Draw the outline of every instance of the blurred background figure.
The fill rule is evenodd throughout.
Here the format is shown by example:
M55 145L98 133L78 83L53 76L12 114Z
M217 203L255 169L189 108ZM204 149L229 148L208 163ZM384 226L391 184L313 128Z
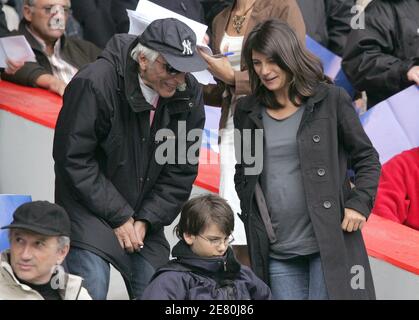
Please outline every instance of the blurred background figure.
M388 161L383 165L378 188L375 204L372 211L373 213L401 224L403 224L414 229L419 230L419 147L403 152L397 155Z
M4 16L6 23L7 29L10 31L15 30L18 28L19 22L20 19L18 14L14 7L10 5L14 5L13 1L4 0L0 0L0 11L3 10ZM2 18L0 18L0 37L2 32L1 29L2 29L1 22ZM1 17L2 13L0 13Z
M296 0L299 6L303 16L307 32L308 35L316 41L336 54L342 56L346 44L347 36L351 29L350 22L353 15L350 11L355 4L355 0Z
M4 3L0 2L0 37L2 37L8 35L9 31L7 25L7 23L5 15L3 9L3 4Z
M200 0L149 0L158 5L182 15L191 19L205 24L205 18L204 11L201 4ZM129 20L127 14L126 9L135 10L138 4L139 0L111 0L111 8L112 18L114 22L115 28L117 33L124 33L128 32L129 28Z
M419 0L403 0L397 1L381 0L372 2L365 8L365 27L360 29L353 29L349 35L342 62L343 69L354 87L361 92L366 90L369 108L410 86L414 84L419 85Z
M116 32L115 26L111 14L111 0L72 0L72 7L73 15L81 27L83 38L84 39L93 43L98 47L103 49L108 41Z

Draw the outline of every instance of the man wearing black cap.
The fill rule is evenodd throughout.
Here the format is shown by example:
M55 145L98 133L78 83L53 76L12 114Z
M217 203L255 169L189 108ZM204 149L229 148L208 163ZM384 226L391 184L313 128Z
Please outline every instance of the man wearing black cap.
M94 299L106 299L109 284L110 264L114 265L122 274L131 298L139 298L156 268L166 263L169 257L169 245L164 235L163 227L171 224L179 212L181 206L188 198L197 173L200 136L205 120L201 87L189 72L204 70L207 66L196 51L196 36L188 26L173 18L153 21L139 37L123 34L117 35L112 38L98 60L82 69L70 83L65 92L63 106L56 125L53 154L55 161L56 186L55 201L66 209L72 222L72 246L66 261L70 272L82 276L89 292Z
M23 204L14 212L12 223L1 229L9 229L10 250L2 252L0 258L0 300L91 300L90 296L82 286L82 279L77 276L66 274L60 266L69 251L70 221L68 216L64 209L57 205L44 201L36 201Z

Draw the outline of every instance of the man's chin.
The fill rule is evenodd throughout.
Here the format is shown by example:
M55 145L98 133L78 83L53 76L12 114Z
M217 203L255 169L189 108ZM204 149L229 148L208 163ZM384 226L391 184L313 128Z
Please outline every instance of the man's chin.
M176 88L172 90L163 90L159 91L159 96L164 98L168 98L172 97L175 93L176 92Z

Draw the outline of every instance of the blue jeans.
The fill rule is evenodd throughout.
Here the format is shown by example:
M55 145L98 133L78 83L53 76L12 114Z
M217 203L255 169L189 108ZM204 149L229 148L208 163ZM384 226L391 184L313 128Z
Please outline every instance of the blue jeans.
M323 272L320 255L318 253L310 255L298 257L286 260L279 260L270 258L269 263L269 275L272 294L272 298L278 300L328 300L328 295Z
M77 275L84 278L83 285L94 300L106 300L109 287L110 277L110 266L108 262L90 251L78 248L71 247L68 255L67 255L65 264L69 273ZM130 254L132 265L133 276L131 280L132 291L136 298L141 297L144 290L148 284L155 271L151 264L139 253L133 253L135 254Z

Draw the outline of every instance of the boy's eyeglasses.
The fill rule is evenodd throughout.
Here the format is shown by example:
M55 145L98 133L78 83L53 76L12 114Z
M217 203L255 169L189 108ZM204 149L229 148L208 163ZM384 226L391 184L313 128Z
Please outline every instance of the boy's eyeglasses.
M161 64L165 67L166 72L171 75L176 75L182 72L180 71L179 71L172 67L170 64L162 62L157 59L155 61L159 62Z
M198 234L198 236L204 239L210 243L211 245L215 246L219 246L222 244L226 245L230 244L234 241L234 237L231 235L223 239L221 238L213 239L209 239L203 236Z

